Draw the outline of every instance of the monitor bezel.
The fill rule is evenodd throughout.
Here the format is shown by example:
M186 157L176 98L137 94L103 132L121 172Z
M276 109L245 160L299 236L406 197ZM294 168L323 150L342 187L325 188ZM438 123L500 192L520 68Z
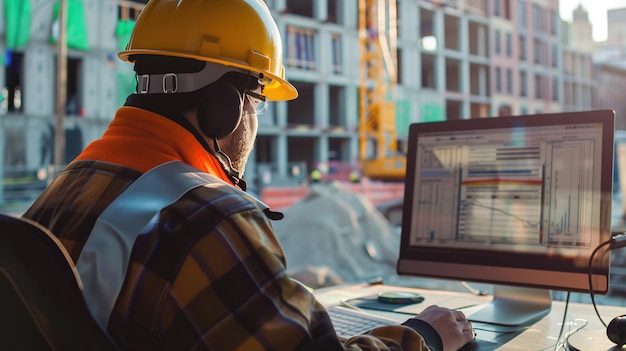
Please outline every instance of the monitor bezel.
M494 284L567 291L582 292L589 292L588 276L589 270L588 264L581 267L580 260L574 261L559 257L550 257L543 255L500 253L487 250L472 250L411 246L410 242L415 184L411 181L415 176L418 133L463 130L510 128L518 126L548 126L560 124L599 123L603 124L602 147L602 166L605 170L600 176L600 198L601 212L605 215L600 220L600 243L609 240L611 236L611 213L613 180L615 112L611 110L594 110L573 112L509 116L488 118L415 123L411 124L409 131L400 249L397 270L398 275L470 281ZM610 254L596 256L592 270L593 289L595 293L604 294L608 292L609 282Z

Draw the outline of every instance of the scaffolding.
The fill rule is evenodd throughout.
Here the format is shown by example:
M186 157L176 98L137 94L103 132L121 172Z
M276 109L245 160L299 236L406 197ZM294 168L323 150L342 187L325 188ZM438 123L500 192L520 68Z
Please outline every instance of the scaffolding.
M406 157L398 151L398 145L395 113L395 99L397 79L397 16L395 0L359 0L359 36L360 58L359 119L360 158L361 170L362 174L370 179L387 180L404 180Z

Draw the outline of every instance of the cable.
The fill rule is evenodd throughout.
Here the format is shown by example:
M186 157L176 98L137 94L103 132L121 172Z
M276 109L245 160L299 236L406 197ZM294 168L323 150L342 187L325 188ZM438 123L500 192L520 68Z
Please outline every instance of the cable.
M465 288L471 293L477 296L487 296L489 293L487 291L483 290L479 290L474 288L465 281L460 281L460 284Z
M233 167L232 162L229 156L224 153L220 148L218 143L217 138L213 138L215 152L225 158L228 164L228 169L225 168L225 170L228 175L231 179L235 185L239 185L239 183L241 180L240 176L240 172Z
M561 348L562 346L563 350L567 350L567 346L569 338L569 337L573 335L586 326L587 326L588 322L587 320L579 318L573 320L574 324L577 322L579 322L582 324L577 328L568 332L564 337L564 343L563 341Z
M564 351L568 350L568 342L569 338L580 330L588 325L588 321L579 317L568 322L567 325L574 325L581 324L573 330L568 331L563 337L563 342L558 340L555 346L554 351ZM560 330L563 331L563 327L565 324L565 322ZM548 348L543 348L542 350L548 350Z
M611 250L616 240L612 239L598 245L591 254L589 258L588 269L588 278L589 292L592 304L596 314L602 324L606 329L607 325L601 317L596 305L592 279L592 275L593 261L594 257L599 250L605 246L610 245ZM607 252L611 252L608 249Z
M557 336L557 342L555 345L555 351L558 351L560 346L560 342L561 336L563 333L566 322L566 318L568 310L569 303L570 297L570 291L567 291L566 299L565 302L565 306L563 315L562 324L559 332Z
M626 234L618 234L620 235L615 235L609 240L600 244L594 249L589 258L588 265L588 279L589 293L594 310L598 318L606 329L607 325L602 318L597 308L593 286L593 261L596 254L605 246L609 245L609 247L605 253L618 248L626 246ZM581 326L569 332L563 337L563 341L561 342L561 336L564 330L569 303L570 295L570 291L568 291L566 296L565 307L562 323L557 339L554 350L557 351L566 349L566 345L569 337L577 332L588 324L588 321L583 319L575 319L574 322L584 322Z

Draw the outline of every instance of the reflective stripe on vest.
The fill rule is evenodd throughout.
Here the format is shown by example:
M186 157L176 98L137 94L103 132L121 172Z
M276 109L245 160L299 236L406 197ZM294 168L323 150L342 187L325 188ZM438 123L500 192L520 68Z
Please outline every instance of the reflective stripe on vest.
M104 210L97 220L77 262L77 269L84 286L83 293L88 306L93 316L103 328L107 328L109 318L124 280L132 248L136 238L155 216L165 207L174 202L190 190L209 183L224 182L218 178L178 161L173 161L158 166L141 176L134 182Z

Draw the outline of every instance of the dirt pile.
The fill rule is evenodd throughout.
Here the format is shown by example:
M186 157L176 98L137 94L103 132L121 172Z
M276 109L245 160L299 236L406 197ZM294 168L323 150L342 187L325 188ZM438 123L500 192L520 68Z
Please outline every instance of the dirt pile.
M360 282L395 274L399 243L399 236L384 216L363 196L343 189L340 183L312 184L308 195L302 200L283 211L285 215L284 220L273 222L276 234L284 249L290 274L304 283L314 288L342 283Z

